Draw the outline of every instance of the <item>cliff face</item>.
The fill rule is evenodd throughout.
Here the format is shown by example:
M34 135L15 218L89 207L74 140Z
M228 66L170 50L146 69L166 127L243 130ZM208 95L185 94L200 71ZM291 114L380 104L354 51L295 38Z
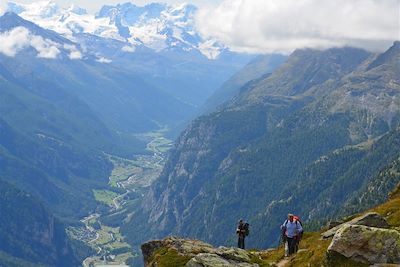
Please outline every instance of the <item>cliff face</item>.
M337 216L339 208L362 191L371 178L398 156L398 126L400 122L400 78L398 64L400 45L396 42L388 51L380 55L372 55L362 50L346 48L323 51L305 50L294 52L284 64L269 76L247 84L235 98L220 110L197 119L182 133L170 155L162 174L152 186L143 203L142 207L124 229L128 229L145 221L140 239L176 234L203 239L214 244L232 244L225 233L231 232L238 218L246 218L260 236L248 239L252 247L266 247L277 243L276 229L288 211L301 214L305 221ZM299 202L284 203L296 196L298 191L302 192ZM138 235L129 237L134 244L138 239ZM278 213L271 212L282 203ZM347 192L356 192L353 196L340 191ZM320 200L321 206L315 204L316 199ZM393 189L390 185L383 193Z

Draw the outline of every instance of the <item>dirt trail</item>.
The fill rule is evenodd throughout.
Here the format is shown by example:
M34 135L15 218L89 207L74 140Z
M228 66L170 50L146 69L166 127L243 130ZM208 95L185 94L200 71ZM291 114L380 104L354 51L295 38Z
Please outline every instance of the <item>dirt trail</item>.
M284 267L288 262L289 264L289 259L283 259L277 263L276 266L277 267Z

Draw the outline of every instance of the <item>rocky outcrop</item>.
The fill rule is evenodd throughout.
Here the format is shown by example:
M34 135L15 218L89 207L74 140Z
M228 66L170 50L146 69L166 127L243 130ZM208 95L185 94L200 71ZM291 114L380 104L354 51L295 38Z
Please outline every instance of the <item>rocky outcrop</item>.
M228 267L232 266L247 267L256 267L260 265L251 262L251 253L241 249L222 247L215 248L211 245L198 240L183 239L175 237L169 237L165 239L149 241L141 246L145 267L158 267L160 260L154 260L159 251L174 251L179 255L174 257L182 257L188 259L184 266L191 267ZM163 257L167 254L165 253L159 257Z
M394 230L358 225L345 225L336 233L328 249L328 253L335 252L353 260L370 264L385 263L393 263L400 264L400 234L398 231Z
M213 246L204 242L197 240L182 239L175 237L169 237L162 240L155 240L144 243L141 247L142 252L145 266L150 266L151 259L157 251L162 248L165 248L174 250L180 254L192 257L200 253L208 253L214 250Z
M202 253L197 255L189 261L186 265L186 267L258 267L259 265L254 263L244 262L225 258L219 255L210 253ZM227 256L226 253L225 256Z
M341 229L345 226L352 225L360 225L373 227L384 228L389 228L389 225L386 220L382 216L375 212L370 212L355 218L350 221L337 225L336 226L321 234L322 238L326 239L329 238L333 237L337 231Z

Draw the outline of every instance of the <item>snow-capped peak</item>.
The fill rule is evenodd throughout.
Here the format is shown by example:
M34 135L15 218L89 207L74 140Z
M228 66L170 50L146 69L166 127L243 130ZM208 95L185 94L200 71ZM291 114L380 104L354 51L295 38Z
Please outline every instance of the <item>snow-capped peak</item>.
M52 17L60 12L60 8L54 1L50 0L51 1L40 1L29 4L23 5L23 13L27 16L38 18L42 18L43 19Z
M126 46L131 48L132 52L139 45L144 45L157 51L169 49L187 51L193 50L198 51L210 59L215 59L224 48L211 40L204 40L196 31L194 18L197 11L197 7L190 4L169 5L164 3L153 3L142 6L138 6L132 3L118 4L114 6L107 5L102 7L96 15L87 13L85 9L73 5L68 8L61 8L55 2L51 1L41 1L28 4L21 4L13 2L8 2L8 9L18 14L25 19L33 22L44 28L53 30L76 42L77 40L77 34L86 33L105 38L114 39L122 42L126 42Z

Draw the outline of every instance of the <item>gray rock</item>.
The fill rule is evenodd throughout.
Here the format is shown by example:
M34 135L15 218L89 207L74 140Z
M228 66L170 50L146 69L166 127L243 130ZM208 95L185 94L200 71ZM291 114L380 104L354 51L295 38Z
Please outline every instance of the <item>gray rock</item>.
M370 264L383 263L391 263L400 264L400 235L399 231L380 228L364 226L362 225L346 225L337 231L328 249L328 252L335 252L353 260Z
M329 221L327 225L328 229L331 229L337 226L342 224L342 222L336 221Z
M245 262L240 262L226 259L216 254L206 253L200 253L190 260L186 265L186 267L259 267L259 265L257 264L253 264Z
M197 240L184 239L175 237L169 237L162 240L155 240L144 243L141 247L142 252L145 266L147 266L151 257L158 249L162 248L166 248L176 250L179 254L184 255L193 256L199 253L210 253L215 251L216 249L209 244L201 241Z
M250 258L248 254L245 250L237 248L232 248L220 247L214 252L218 255L225 259L230 260L238 261L243 262L250 262Z
M358 217L357 217L350 221L336 226L321 234L321 238L325 239L333 237L338 230L345 226L352 225L361 225L380 228L389 228L389 225L386 220L382 216L377 213L373 212L370 212Z

